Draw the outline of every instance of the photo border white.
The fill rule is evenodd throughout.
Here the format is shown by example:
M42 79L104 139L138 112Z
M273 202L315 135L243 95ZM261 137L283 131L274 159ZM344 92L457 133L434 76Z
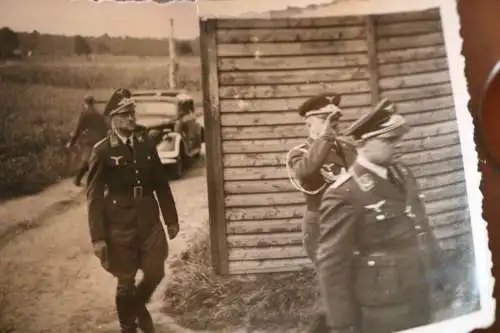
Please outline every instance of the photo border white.
M285 10L289 7L298 7L303 8L310 5L323 6L332 6L332 12L325 12L315 15L304 15L299 17L318 17L379 14L386 14L400 12L418 11L433 8L439 8L440 12L450 75L464 169L472 235L475 261L475 275L480 297L480 310L439 322L399 332L400 333L468 333L474 330L488 328L495 322L495 312L496 302L493 296L494 278L492 274L492 258L488 243L487 223L482 219L482 194L479 187L482 174L478 171L478 157L473 136L474 130L472 118L467 106L470 98L467 88L467 82L465 74L465 60L462 54L462 39L460 35L460 22L457 7L457 0L424 0L412 1L390 0L285 0L281 1L261 0L198 0L198 12L200 21L209 18L239 19L258 18L266 18L266 12L277 10ZM226 5L216 10L211 6L215 1ZM252 11L240 11L248 6L248 2L252 2ZM233 8L241 8L238 13Z

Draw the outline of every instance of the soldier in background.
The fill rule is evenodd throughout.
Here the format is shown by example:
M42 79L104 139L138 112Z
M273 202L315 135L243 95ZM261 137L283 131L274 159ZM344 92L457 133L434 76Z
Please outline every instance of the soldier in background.
M330 333L388 333L428 324L431 318L430 289L433 284L440 282L441 251L429 225L429 221L417 182L410 169L399 160L401 137L409 130L403 116L394 113L392 104L384 100L371 113L363 116L351 126L347 133L353 136L357 145L357 158L352 167L325 191L320 208L320 223L321 231L317 255L317 266L322 295L327 312L327 321Z
M303 117L308 129L309 135L305 143L291 149L288 154L286 162L290 180L295 187L305 195L306 207L302 226L303 242L306 253L313 263L316 264L316 249L318 244L319 230L319 209L322 195L328 184L333 182L340 173L348 168L355 158L355 151L353 146L339 140L337 135L338 123L342 113L339 107L341 97L336 94L321 94L305 101L298 109L299 115ZM319 315L309 327L308 332L322 332L324 325L324 315Z
M65 145L68 150L75 144L76 140L83 136L82 145L83 152L82 153L82 161L77 172L74 182L76 186L80 186L81 182L89 167L88 163L88 159L93 146L99 141L105 137L108 131L108 125L104 116L94 108L94 100L93 96L87 95L84 99L83 109L80 114L78 119L76 128L71 135L69 142Z
M116 309L122 333L136 333L138 325L144 333L154 333L153 321L145 305L164 276L164 263L168 255L168 246L160 217L161 212L170 239L175 238L179 231L178 217L174 198L157 153L156 148L147 135L136 126L135 105L128 90L118 89L112 95L105 109L105 115L109 117L112 128L109 134L94 146L91 153L87 189L88 215L91 242L95 253L104 269L117 278ZM143 272L143 279L136 287L135 282L136 273L139 269Z

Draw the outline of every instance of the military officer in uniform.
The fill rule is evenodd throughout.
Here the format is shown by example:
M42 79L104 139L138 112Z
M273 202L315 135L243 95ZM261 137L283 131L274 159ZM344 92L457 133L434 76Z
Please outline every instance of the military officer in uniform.
M319 217L318 213L321 197L327 185L335 180L341 172L346 170L355 158L355 148L346 141L341 141L337 135L338 127L338 122L342 114L339 106L341 98L338 94L330 94L326 93L309 98L298 109L299 115L304 118L309 134L305 143L291 149L287 157L287 166L289 173L289 178L292 183L300 192L304 193L306 204L306 209L303 219L302 230L304 247L307 255L314 264L316 261L316 251L319 234ZM324 315L319 315L308 328L307 332L322 332L324 324Z
M174 239L179 231L177 210L171 190L154 145L143 131L137 131L135 116L135 104L128 90L118 89L112 95L104 112L110 119L112 129L109 135L95 145L91 154L87 188L88 216L91 239L95 253L104 268L117 279L116 308L122 333L137 333L137 324L143 332L154 333L153 322L145 305L164 276L164 263L168 254L168 246L160 216L162 216L170 239ZM135 277L139 268L143 273L144 279L136 286Z
M307 254L311 261L315 262L315 255L319 233L318 212L321 197L328 184L332 182L342 171L347 169L355 157L355 149L345 141L340 141L337 135L338 122L342 114L339 104L342 97L336 94L323 94L308 98L298 109L299 115L304 118L309 134L305 142L289 151L287 157L287 164L290 180L295 187L305 195L306 205L306 211L304 216L302 229L304 246Z
M66 145L67 150L72 147L80 136L84 135L83 144L83 158L74 181L75 185L80 186L82 179L87 172L89 167L88 163L88 159L93 146L100 140L105 137L108 131L108 125L106 122L105 117L94 108L94 98L90 95L84 96L84 107L78 118L76 129L71 135L70 139Z
M352 135L356 142L357 159L350 169L325 190L320 209L320 235L317 256L317 266L321 290L327 314L327 322L331 333L388 333L428 324L430 320L430 288L440 279L439 272L442 253L430 228L424 204L417 182L410 169L399 160L401 138L409 129L403 117L395 112L390 102L384 100L371 112L361 117L344 134Z

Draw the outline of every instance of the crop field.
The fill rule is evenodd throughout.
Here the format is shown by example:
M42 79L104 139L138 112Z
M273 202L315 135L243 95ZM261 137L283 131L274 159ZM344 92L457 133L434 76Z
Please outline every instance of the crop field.
M133 89L161 89L168 88L168 57L103 56L88 58L41 58L24 61L9 62L0 65L0 183L2 187L0 191L0 199L35 193L62 178L74 175L79 161L79 145L68 151L64 146L75 127L83 96L87 93L94 94L96 98L108 98L113 89L124 86ZM200 88L200 65L197 57L187 57L178 59L179 64L177 82L178 88L187 89L199 103L201 97Z

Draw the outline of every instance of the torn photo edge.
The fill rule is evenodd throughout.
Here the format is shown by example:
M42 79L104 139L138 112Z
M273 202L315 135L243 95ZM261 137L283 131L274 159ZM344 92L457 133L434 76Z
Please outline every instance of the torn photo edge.
M462 39L460 35L460 22L458 14L456 0L432 0L410 1L388 0L346 0L328 1L294 0L280 1L252 0L252 6L248 5L249 0L197 0L199 20L211 18L237 19L256 18L266 17L265 13L274 10L285 10L291 7L302 8L312 5L320 6L325 5L336 5L334 16L381 14L416 11L434 8L439 8L440 12L452 89L466 184L467 198L470 215L475 263L475 275L480 295L480 310L451 319L404 331L408 333L427 332L470 332L476 329L491 327L495 320L495 308L496 304L493 294L494 279L492 275L492 261L486 224L482 217L482 194L479 188L481 175L478 169L478 158L473 137L474 127L467 105L470 97L468 92L464 68L465 62L462 53Z

